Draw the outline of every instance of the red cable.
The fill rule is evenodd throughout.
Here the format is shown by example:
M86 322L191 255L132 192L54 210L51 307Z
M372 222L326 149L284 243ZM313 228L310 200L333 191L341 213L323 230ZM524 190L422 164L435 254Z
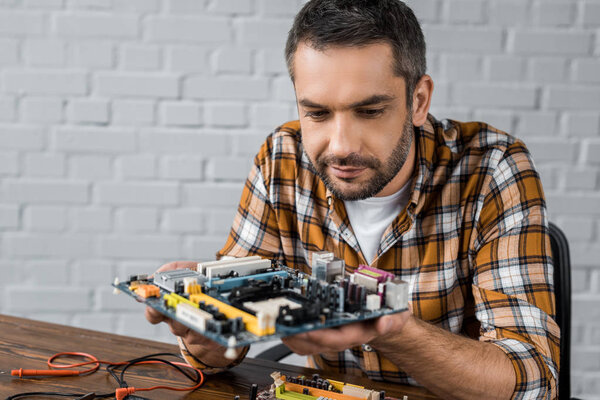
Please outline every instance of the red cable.
M84 370L36 370L20 369L11 371L11 375L21 378L25 376L70 376L81 375L96 372L102 364L118 366L128 364L128 362L118 362L116 363L107 361L99 360L91 354L78 352L63 352L55 354L48 359L47 364L50 368L64 369L69 368L73 368L91 364L96 364L92 367ZM178 391L192 391L200 387L204 382L204 376L201 370L193 367L188 364L180 362L173 362L172 364L192 369L198 372L200 377L200 382L192 387L179 388L161 385L148 388L138 388L130 387L117 389L115 393L117 400L120 400L130 394L141 391L149 391L159 389ZM60 356L81 356L91 360L86 362L71 364L55 364L52 362ZM164 364L159 361L142 361L134 364Z

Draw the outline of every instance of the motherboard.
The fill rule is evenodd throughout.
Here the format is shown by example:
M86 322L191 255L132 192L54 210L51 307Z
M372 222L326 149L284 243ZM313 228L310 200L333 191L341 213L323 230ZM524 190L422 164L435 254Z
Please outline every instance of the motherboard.
M115 279L113 285L117 291L123 292L174 320L179 322L230 349L314 330L334 327L400 312L407 309L408 299L408 284L387 271L361 265L351 273L347 273L344 261L327 252L316 252L312 258L312 273L308 274L289 268L283 264L256 256L197 263L197 269L179 269L156 272L153 276L143 275L132 275L125 282Z

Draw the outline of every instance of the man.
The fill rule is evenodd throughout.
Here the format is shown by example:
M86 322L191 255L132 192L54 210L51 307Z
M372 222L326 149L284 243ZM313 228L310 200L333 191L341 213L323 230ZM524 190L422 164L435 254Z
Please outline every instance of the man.
M372 379L421 384L443 398L554 398L557 392L559 329L555 323L552 272L544 199L539 178L523 143L483 123L440 122L428 114L434 84L425 71L425 44L420 27L412 11L398 0L312 0L300 11L288 36L286 56L297 99L299 121L286 123L269 136L260 150L248 177L228 241L217 256L243 256L255 254L282 261L308 273L312 252L327 250L345 260L349 271L364 263L393 272L410 284L410 311L361 323L296 335L282 340L296 353L310 355L311 362L319 368L364 373ZM224 349L178 324L168 321L190 363L214 370L240 363L245 351L233 363L223 357ZM147 318L155 324L165 318L147 309ZM189 262L168 263L163 269L191 266Z

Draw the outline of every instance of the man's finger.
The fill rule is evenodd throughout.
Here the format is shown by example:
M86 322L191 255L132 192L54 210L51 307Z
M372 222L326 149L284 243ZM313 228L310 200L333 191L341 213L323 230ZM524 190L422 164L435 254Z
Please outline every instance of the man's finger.
M197 261L175 261L163 265L156 271L159 272L178 269L183 269L187 268L189 269L196 270L197 265Z
M154 309L148 306L147 306L145 310L145 316L148 321L153 324L157 324L161 322L166 321L168 318Z
M184 325L169 319L167 322L172 333L177 336L184 337L189 334L190 329Z

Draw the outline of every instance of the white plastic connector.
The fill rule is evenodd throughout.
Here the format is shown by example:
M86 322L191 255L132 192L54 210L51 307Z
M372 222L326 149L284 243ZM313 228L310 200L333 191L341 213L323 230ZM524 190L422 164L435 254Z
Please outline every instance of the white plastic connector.
M115 287L113 290L113 294L116 295L121 293L121 291L117 288ZM114 285L118 285L120 282L119 278L117 277L115 277L114 281Z
M237 357L238 353L237 349L235 347L237 343L236 337L232 336L231 335L228 339L228 347L224 355L226 358L230 359L234 359Z

